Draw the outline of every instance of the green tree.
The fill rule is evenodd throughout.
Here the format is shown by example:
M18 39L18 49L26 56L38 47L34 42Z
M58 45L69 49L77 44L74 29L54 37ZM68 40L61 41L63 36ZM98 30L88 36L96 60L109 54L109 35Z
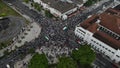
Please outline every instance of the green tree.
M50 12L51 11L45 10L45 15L50 18L54 17L53 16Z
M5 17L6 15L6 13L2 13L1 12L0 17Z
M72 51L72 55L71 55L74 60L78 62L77 63L81 65L81 66L85 66L88 65L86 66L90 65L91 65L91 64L95 59L96 55L95 57L95 52L93 51L89 45L81 45L80 49L79 47L78 50L74 50Z
M34 52L35 54L35 49L34 48L30 48L28 51L28 52L33 54Z
M34 8L38 10L39 11L41 11L42 7L37 3L33 3Z
M87 2L83 5L87 7L92 5L93 4L93 0L90 0L86 1Z
M6 46L2 41L0 44L0 49L1 49L5 46Z
M9 54L8 50L5 50L4 53L4 55L8 55Z
M88 2L87 0L85 4L84 2L84 6L86 6L87 7L92 5L101 0L88 0Z
M30 61L28 65L28 68L48 68L48 61L45 55L46 54L41 54L35 53L35 54Z
M72 58L68 57L63 57L59 58L59 63L58 63L56 68L77 68L77 64L76 63Z
M25 3L29 3L29 0L24 0Z

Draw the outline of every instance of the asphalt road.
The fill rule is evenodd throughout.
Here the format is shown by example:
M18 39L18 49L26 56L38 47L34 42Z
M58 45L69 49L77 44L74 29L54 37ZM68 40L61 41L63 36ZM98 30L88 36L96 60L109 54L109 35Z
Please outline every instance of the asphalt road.
M114 67L112 63L107 61L109 61L109 60L104 58L102 55L97 53L96 55L97 57L94 63L100 67L101 68L117 68L115 67Z
M104 4L98 7L97 8L85 13L84 12L75 16L72 17L64 21L54 21L41 15L42 14L39 14L35 11L31 9L28 8L28 7L21 3L21 1L17 0L4 0L4 2L9 3L13 4L11 5L15 7L16 7L17 10L21 12L21 13L26 15L28 16L35 21L41 25L42 27L41 33L39 38L35 39L36 40L29 42L31 43L26 43L25 46L22 47L17 49L17 50L11 53L9 54L11 55L6 56L1 59L0 60L0 68L6 68L6 64L10 64L11 68L13 68L13 64L16 63L14 62L20 60L21 56L21 55L25 55L28 54L29 49L32 48L37 48L41 46L46 45L48 45L48 42L51 46L52 45L51 42L53 41L55 42L54 45L61 44L63 47L67 41L67 46L73 48L77 47L77 45L75 41L76 37L75 38L74 32L75 26L79 24L81 22L85 20L89 15L97 13L100 10L102 10L102 6L104 5L108 5L112 2L111 0L109 4L108 3L104 3ZM61 30L66 26L68 27L68 30L66 31ZM48 40L47 40L43 37L46 36L50 39ZM110 62L108 61L107 61L108 63ZM47 41L47 44L46 43Z
M15 17L11 16L9 18L12 21L10 23L11 25L4 32L0 32L0 42L3 42L3 41L9 40L14 37L17 36L19 34L24 24L24 20L20 18ZM13 25L14 24L14 25ZM5 32L5 33L4 33Z

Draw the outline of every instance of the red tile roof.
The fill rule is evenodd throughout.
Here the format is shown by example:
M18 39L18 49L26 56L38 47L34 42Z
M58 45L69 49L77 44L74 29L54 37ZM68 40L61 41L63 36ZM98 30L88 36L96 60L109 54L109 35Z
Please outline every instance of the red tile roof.
M85 29L89 28L93 23L94 23L96 22L91 23L91 21L98 17L97 15L93 15L93 16L84 21L84 23L82 23L79 25Z
M109 29L114 32L120 35L120 17L118 16L105 13L102 13L100 16L101 19L99 20L101 20L100 25L101 25L107 28L108 29Z
M107 44L112 47L116 49L120 49L120 39L116 39L103 31L102 32L98 30L99 29L97 28L102 26L106 28L120 36L120 11L112 8L109 8L108 10L99 15L94 15L86 20L82 23L81 22L80 26L89 31L92 32L94 37L103 42L106 44ZM96 21L100 20L100 22L99 23Z
M93 35L96 39L98 39L103 42L116 49L120 48L120 40L117 40L113 38L105 33L98 31Z
M118 14L120 14L120 10L115 10L114 8L110 8L105 11L106 12L112 14L120 15Z

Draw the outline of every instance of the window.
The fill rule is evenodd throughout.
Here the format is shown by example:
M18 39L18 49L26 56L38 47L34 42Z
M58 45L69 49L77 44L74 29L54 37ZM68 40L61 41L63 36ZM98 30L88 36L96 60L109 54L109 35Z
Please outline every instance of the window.
M79 29L78 30L84 33L85 35L85 32Z

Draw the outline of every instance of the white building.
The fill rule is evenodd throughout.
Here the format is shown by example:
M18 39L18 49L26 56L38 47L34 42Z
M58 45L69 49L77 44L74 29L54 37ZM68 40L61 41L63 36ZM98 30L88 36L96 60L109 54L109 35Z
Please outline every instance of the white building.
M118 5L118 6L114 8L110 8L101 14L97 15L93 15L86 20L78 26L76 26L75 31L75 35L82 39L92 46L94 50L96 50L102 53L108 57L112 60L116 62L117 63L119 63L120 61L120 5Z
M34 0L34 2L36 2L40 4L43 8L48 10L55 16L63 19L63 20L67 19L68 15L76 11L77 11L77 9L83 5L84 2L85 4L86 0L72 0L74 1L70 0Z

